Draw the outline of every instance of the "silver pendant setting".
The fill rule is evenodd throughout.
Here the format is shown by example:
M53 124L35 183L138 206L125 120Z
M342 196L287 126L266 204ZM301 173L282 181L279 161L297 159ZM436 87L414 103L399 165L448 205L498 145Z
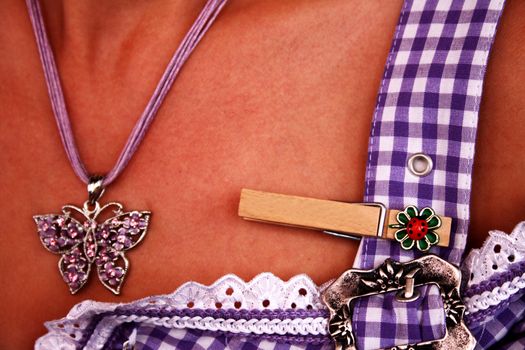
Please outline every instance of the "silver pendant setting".
M150 211L137 211L125 212L122 204L115 202L111 202L101 206L98 201L103 192L102 182L100 178L96 178L88 184L89 200L85 202L82 208L71 205L62 206L62 214L55 214L37 215L33 217L37 226L37 231L42 245L50 252L61 256L58 263L59 272L73 295L77 292L87 283L93 263L99 279L104 286L115 294L119 294L130 264L124 253L140 243L146 235L151 215ZM107 217L99 221L102 216Z

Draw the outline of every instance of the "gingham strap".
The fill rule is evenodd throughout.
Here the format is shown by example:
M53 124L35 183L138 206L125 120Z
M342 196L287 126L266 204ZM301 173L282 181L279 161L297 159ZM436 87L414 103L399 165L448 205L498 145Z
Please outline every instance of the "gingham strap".
M428 206L433 208L437 214L453 218L450 248L431 248L431 252L459 266L464 251L467 235L474 150L483 82L490 50L496 31L497 24L503 9L504 0L405 0L381 84L371 130L366 178L365 202L380 202L393 209L402 209L411 204L420 208ZM423 332L417 332L418 312L414 305L401 303L391 304L388 296L381 296L384 304L380 308L388 310L388 326L377 327L377 308L371 308L367 300L359 300L354 307L354 322L363 325L354 330L359 349L383 348L430 340ZM368 269L378 266L387 258L403 261L411 260L421 255L413 250L405 252L396 241L364 238L354 264L356 268ZM413 154L422 152L430 156L435 167L427 177L414 176L407 167L408 158ZM440 334L443 326L442 317L432 317L426 325L430 330L427 334Z
M439 214L453 218L450 248L432 247L431 253L437 254L452 263L459 264L464 251L467 235L474 150L483 82L490 50L496 31L497 24L503 9L504 0L405 0L381 84L371 130L366 178L365 202L380 202L393 209L402 209L408 205L421 207L430 206ZM354 265L359 268L373 268L389 257L402 261L411 260L419 254L402 250L397 242L367 238L362 241L359 254ZM427 177L414 176L407 168L407 159L411 155L422 151L433 159L434 169Z

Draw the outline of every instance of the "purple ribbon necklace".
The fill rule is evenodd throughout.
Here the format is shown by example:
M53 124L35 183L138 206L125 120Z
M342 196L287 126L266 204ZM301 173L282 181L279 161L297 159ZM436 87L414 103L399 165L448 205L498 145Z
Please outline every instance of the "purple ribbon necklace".
M73 295L82 288L88 280L89 274L93 264L102 284L112 292L118 295L129 267L129 262L124 253L139 244L146 234L151 215L150 211L125 211L122 203L112 202L102 205L98 202L106 186L110 185L124 170L140 144L183 65L212 24L228 0L208 0L201 12L184 38L167 67L144 111L134 127L114 167L106 176L90 175L80 158L67 111L56 64L45 28L41 9L38 0L26 0L43 68L49 96L61 139L68 158L76 175L87 185L88 199L81 208L71 205L63 205L61 214L34 215L39 237L44 247L49 251L60 256L58 264L60 273ZM101 222L96 221L104 213L112 212L110 217Z

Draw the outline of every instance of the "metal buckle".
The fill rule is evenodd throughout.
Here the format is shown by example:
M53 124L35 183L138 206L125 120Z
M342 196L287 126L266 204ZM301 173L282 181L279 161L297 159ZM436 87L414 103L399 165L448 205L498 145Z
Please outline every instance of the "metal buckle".
M344 273L323 292L322 298L330 311L330 318L328 328L329 333L336 343L336 350L357 350L352 329L353 300L358 298L395 291L399 291L396 297L399 301L410 301L418 298L414 291L414 287L433 284L439 288L443 301L446 320L446 332L444 338L415 344L399 345L387 349L392 350L428 350L432 349L449 350L470 350L474 348L476 341L464 323L463 318L466 308L460 298L461 271L453 265L435 255L428 255L406 263L400 263L388 258L378 269L368 270L349 270Z

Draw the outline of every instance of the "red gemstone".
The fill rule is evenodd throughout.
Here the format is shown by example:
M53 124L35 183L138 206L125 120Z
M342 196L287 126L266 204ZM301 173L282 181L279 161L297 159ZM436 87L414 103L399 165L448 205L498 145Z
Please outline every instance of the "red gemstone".
M407 228L408 236L413 240L419 240L423 239L428 232L428 224L426 220L418 218L412 218L408 223Z

